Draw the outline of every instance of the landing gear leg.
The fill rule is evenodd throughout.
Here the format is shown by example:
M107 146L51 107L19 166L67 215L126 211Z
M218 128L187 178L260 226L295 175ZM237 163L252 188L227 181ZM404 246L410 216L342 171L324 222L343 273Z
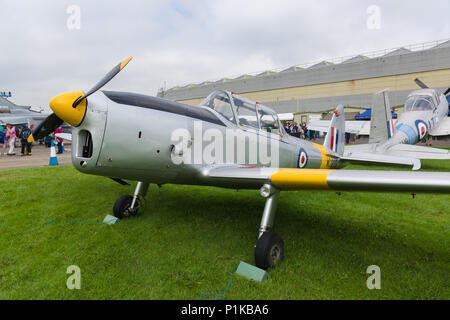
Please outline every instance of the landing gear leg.
M264 269L273 268L284 258L284 244L282 238L274 232L269 230L273 225L280 191L271 185L267 184L261 188L260 192L263 197L266 198L266 201L259 231L259 237L255 247L255 263L257 267Z
M149 186L149 182L142 182L138 181L137 185L133 196L127 195L119 197L115 203L113 208L114 216L120 219L126 218L137 214L139 209L142 205L140 198L145 197Z

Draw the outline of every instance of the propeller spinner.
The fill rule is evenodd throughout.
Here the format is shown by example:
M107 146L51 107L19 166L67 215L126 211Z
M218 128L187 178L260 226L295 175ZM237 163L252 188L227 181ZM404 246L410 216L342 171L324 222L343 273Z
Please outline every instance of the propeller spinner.
M85 93L82 91L76 91L64 93L54 97L49 104L54 113L53 113L37 126L28 139L29 143L42 138L53 132L64 122L66 122L72 126L79 126L82 122L86 113L87 107L87 102L86 98L100 89L116 76L128 63L133 57L129 57L121 62L117 65L101 79L98 83Z

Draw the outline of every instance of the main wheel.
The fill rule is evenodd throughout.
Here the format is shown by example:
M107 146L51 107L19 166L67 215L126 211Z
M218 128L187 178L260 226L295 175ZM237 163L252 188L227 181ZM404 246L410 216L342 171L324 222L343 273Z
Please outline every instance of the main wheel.
M137 214L139 209L139 201L136 201L135 206L132 210L131 205L133 200L133 196L127 195L118 198L114 205L113 210L114 216L120 219L126 218Z
M255 262L256 266L262 269L274 268L284 257L284 243L282 239L279 235L272 231L268 231L263 233L261 237L257 241L255 249Z

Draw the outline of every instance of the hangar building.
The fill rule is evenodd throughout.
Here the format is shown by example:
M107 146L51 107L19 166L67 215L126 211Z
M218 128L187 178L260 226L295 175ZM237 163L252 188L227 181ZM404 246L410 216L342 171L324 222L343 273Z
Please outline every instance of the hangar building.
M255 75L245 74L233 79L225 78L215 81L205 81L199 84L191 84L181 87L175 87L167 90L159 89L158 96L188 104L197 105L212 91L221 89L233 91L243 96L271 107L279 113L295 113L295 122L308 122L313 118L318 119L339 104L346 106L347 117L351 117L371 107L373 93L389 87L391 105L396 112L401 112L401 108L409 92L419 88L413 81L413 77L418 77L430 87L445 89L450 87L450 40L441 40L432 42L393 49L388 49L370 53L295 66L275 72L267 71Z

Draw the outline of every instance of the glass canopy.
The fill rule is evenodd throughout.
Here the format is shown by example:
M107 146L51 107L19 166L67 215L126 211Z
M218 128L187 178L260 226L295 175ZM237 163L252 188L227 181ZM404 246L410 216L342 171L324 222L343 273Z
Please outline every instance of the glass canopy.
M435 105L431 96L425 95L414 95L409 97L408 97L405 103L404 111L425 111L429 110L431 111L434 109Z
M208 107L214 110L230 121L240 126L249 127L279 134L282 133L278 115L270 108L230 92L224 91L215 91L200 103L200 106Z

